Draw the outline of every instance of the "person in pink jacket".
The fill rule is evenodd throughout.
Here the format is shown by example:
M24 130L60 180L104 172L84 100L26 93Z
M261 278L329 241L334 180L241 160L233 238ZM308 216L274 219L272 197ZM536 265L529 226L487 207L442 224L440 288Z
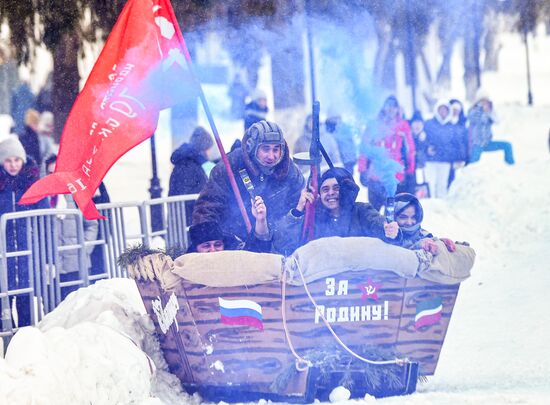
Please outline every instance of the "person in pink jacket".
M378 210L385 204L386 198L400 192L409 192L414 193L415 155L415 145L409 124L403 117L402 111L397 100L394 96L390 96L385 101L376 121L368 126L361 147L361 153L358 164L361 175L361 183L368 187L368 200Z

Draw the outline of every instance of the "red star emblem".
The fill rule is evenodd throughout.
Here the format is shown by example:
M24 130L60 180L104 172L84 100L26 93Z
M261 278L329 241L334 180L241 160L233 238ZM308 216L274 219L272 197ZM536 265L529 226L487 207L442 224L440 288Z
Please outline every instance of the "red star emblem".
M379 300L378 299L378 290L382 287L382 283L377 283L375 282L369 277L366 283L360 284L358 286L360 289L362 293L361 300L364 301L367 299L371 299L375 301Z

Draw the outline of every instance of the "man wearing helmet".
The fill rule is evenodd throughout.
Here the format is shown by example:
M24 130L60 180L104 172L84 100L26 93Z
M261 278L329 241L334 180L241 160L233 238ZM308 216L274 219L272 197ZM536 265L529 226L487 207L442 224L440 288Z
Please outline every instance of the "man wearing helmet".
M299 169L291 160L288 147L282 131L277 124L263 120L254 124L246 131L242 141L242 146L229 153L228 158L246 209L253 224L255 236L261 239L270 239L269 230L272 224L281 218L292 208L296 206L305 183L304 179ZM220 161L212 171L209 179L199 196L193 211L193 224L211 221L219 223L222 231L233 234L244 240L249 237L229 181L224 165ZM259 215L266 226L257 226L254 221ZM251 180L248 189L242 179L243 175ZM265 230L266 234L262 235L258 234L259 230Z

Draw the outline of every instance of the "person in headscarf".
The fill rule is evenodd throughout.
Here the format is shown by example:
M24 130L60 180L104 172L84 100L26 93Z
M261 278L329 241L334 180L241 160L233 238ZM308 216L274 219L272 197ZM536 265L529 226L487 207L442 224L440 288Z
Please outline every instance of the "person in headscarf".
M432 234L421 227L423 219L423 209L418 199L413 195L409 193L400 193L395 196L395 219L402 233L402 239L401 246L408 249L415 250L422 249L434 255L438 255L438 247ZM448 250L452 252L456 250L455 244L450 239L444 238L439 238L446 245Z

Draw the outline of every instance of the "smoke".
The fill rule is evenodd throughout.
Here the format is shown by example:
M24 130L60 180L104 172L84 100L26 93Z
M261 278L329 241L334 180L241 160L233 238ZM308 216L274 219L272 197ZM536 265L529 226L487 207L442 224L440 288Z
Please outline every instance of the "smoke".
M268 54L271 60L271 71L275 70L282 56L284 65L284 75L274 71L273 82L273 92L276 98L275 105L286 107L285 96L294 97L299 88L303 93L300 104L311 103L311 83L307 34L308 27L310 29L314 51L316 97L321 104L321 116L340 114L350 122L365 122L367 117L373 115L379 107L382 96L379 90L372 85L372 77L377 42L372 18L366 10L355 10L342 17L342 10L337 18L333 15L317 15L311 17L302 12L284 17L279 17L275 20L270 17L252 17L245 19L238 25L229 25L227 19L220 18L209 22L207 29L217 33L231 61L230 76L234 76L238 72L243 74L252 90L258 84L257 69L261 67L262 57Z
M250 17L231 24L223 17L212 21L201 32L215 32L223 48L224 57L217 60L230 60L228 82L238 73L247 81L251 92L257 85L275 98L268 103L278 110L296 107L296 111L309 110L311 89L310 63L307 33L309 28L312 36L316 97L321 103L321 118L340 115L345 123L351 125L355 134L361 133L366 122L377 113L386 94L372 83L377 42L373 18L366 10L346 7L344 3L339 10L309 16L302 12L287 16L261 17ZM365 151L390 195L395 193L397 182L394 175L403 168L390 158L383 148L366 147ZM295 139L302 127L305 118L295 114L292 119L297 122L278 122L285 128L290 128ZM266 82L257 76L259 68L271 76L272 90L263 86ZM270 66L260 65L267 60ZM216 62L216 57L209 62Z
M361 149L361 151L367 158L370 162L370 166L369 169L372 176L379 179L383 186L388 196L391 197L395 196L398 183L399 183L395 175L403 171L403 165L391 158L388 151L383 147L370 144L364 144Z
M315 59L317 75L316 83L322 108L328 115L341 115L351 122L362 123L378 109L380 91L373 86L372 79L376 42L372 17L366 12L350 15L346 21L342 23L326 18L317 18L312 20L311 27L315 51Z

